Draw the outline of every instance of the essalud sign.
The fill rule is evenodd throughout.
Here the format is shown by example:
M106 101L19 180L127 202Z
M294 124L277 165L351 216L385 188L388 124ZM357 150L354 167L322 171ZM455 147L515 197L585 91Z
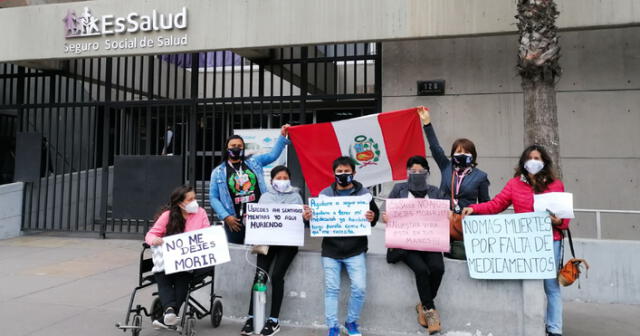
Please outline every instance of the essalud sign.
M176 13L158 13L155 9L148 15L143 15L136 12L132 12L125 16L105 15L98 17L93 15L92 10L85 6L83 12L78 16L74 10L68 10L63 20L65 36L68 42L64 42L64 53L80 54L90 51L98 51L101 47L107 50L154 48L185 46L189 43L187 33L176 35L172 33L176 30L185 30L188 25L188 19L186 6ZM84 42L79 39L85 37L108 37L101 41ZM144 33L153 32L166 32L167 34L158 35L154 38L147 35L133 35L140 32Z

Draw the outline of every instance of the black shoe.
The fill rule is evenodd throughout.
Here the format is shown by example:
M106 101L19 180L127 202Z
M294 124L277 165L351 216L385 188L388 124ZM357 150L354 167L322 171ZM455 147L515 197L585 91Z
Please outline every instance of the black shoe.
M261 336L269 336L274 335L279 332L280 328L279 323L270 319L268 319L265 324L261 332Z
M253 318L248 318L245 323L244 327L242 329L240 334L244 336L248 336L253 335L254 330L253 323Z
M553 333L547 331L546 334L548 336L562 336L561 334Z

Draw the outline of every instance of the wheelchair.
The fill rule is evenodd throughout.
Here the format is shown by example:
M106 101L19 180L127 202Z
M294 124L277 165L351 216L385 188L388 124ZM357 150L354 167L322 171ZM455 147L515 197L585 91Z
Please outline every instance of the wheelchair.
M208 316L210 317L211 324L215 329L220 325L223 314L222 298L214 293L215 267L205 269L194 271L194 275L189 285L186 300L180 316L179 323L175 326L166 326L162 324L162 327L168 329L176 331L180 335L191 336L195 336L195 325L196 319L202 319ZM157 291L153 292L154 299L150 309L137 304L134 308L133 306L137 292L142 289L156 284L155 278L152 272L153 262L150 252L150 245L143 243L143 248L140 254L138 285L133 291L131 295L126 315L124 324L116 323L116 327L124 332L131 331L132 336L139 336L142 329L142 322L143 316L150 317L153 325L158 326L152 321L162 321L164 312ZM210 285L210 298L208 308L196 300L191 294L196 291Z

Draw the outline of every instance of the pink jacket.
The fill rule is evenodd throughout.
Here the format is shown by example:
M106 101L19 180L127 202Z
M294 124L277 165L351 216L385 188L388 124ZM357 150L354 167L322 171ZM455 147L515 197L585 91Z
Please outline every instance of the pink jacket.
M507 209L512 203L515 213L534 212L534 189L527 183L522 181L520 177L514 177L508 181L503 190L490 201L482 203L469 205L476 214L497 214ZM561 231L569 228L569 219L563 219L562 224L554 227L554 240L562 240L564 236ZM546 190L542 193L555 192L564 192L564 185L560 180L556 180L548 185Z
M189 214L186 220L184 232L187 232L205 228L210 226L209 220L206 212L203 208L199 208L195 214ZM145 237L145 242L151 245L151 242L156 238L161 238L165 236L166 232L166 227L168 223L169 215L169 211L164 211L156 221L153 226L148 232Z

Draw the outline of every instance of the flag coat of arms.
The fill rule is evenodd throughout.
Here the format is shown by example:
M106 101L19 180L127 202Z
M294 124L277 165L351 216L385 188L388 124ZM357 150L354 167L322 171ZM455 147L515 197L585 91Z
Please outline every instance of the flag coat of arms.
M356 166L356 179L366 187L395 180L403 180L407 178L406 160L410 157L416 155L425 155L425 142L421 123L416 108L386 112L352 119L326 123L296 126L289 128L289 134L300 162L305 180L313 197L334 181L334 175L332 169L332 161L341 156L348 156L352 158Z

